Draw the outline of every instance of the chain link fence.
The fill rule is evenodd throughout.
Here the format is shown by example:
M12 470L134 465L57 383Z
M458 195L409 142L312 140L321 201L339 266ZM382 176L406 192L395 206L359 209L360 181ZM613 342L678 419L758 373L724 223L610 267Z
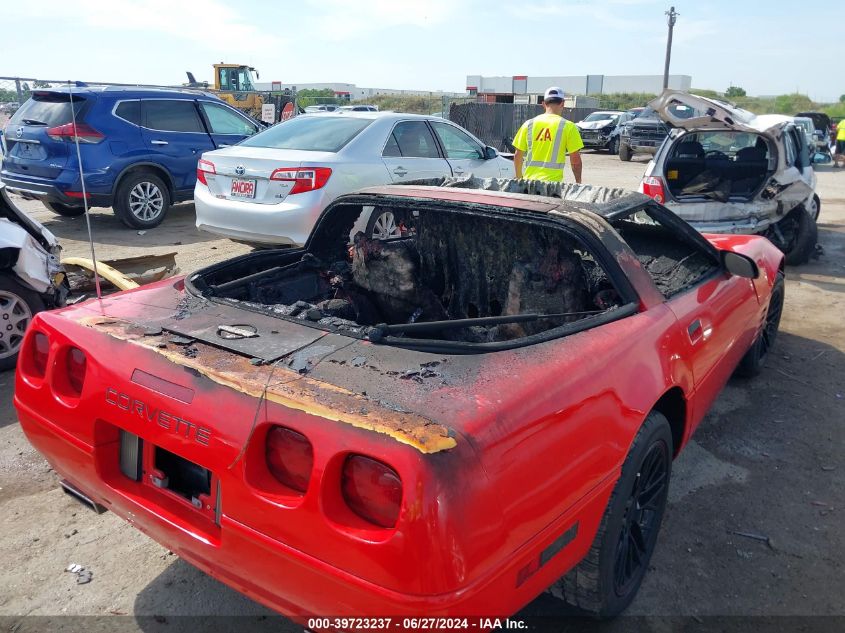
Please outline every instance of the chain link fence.
M446 118L466 129L486 144L491 146L502 152L514 152L512 141L521 124L545 111L542 106L537 104L492 103L477 102L474 98L450 100L448 106L444 111ZM579 122L596 108L565 108L563 115L567 120Z

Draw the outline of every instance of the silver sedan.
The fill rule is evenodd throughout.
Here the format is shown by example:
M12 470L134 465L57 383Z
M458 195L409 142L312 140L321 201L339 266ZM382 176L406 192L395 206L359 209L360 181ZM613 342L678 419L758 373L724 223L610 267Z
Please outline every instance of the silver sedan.
M384 112L339 112L299 116L276 125L234 146L204 153L199 161L195 192L196 224L199 229L248 243L275 245L303 245L321 212L338 196L365 187L440 176L513 177L513 163L457 125L438 117ZM397 222L387 210L371 217L361 229L380 238L398 234Z

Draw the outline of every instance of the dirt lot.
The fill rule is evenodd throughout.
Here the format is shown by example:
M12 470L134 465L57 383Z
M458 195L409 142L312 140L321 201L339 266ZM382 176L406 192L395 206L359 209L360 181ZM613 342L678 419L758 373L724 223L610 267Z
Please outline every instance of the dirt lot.
M644 630L662 630L659 616L694 616L693 622L702 622L702 616L790 616L845 615L842 589L845 578L845 465L844 454L845 382L845 171L822 167L817 171L822 202L819 236L825 253L812 264L787 270L787 303L776 348L761 376L753 381L732 380L675 466L668 509L651 570L628 614L648 617ZM184 620L175 616L242 615L236 626L259 625L271 612L202 574L110 513L98 516L70 500L58 489L56 476L25 440L12 409L13 373L0 374L0 558L6 571L0 594L0 625L12 630L101 630L114 625L101 618L26 618L22 616L117 615L120 630L222 629L222 619ZM91 214L99 259L175 251L183 272L248 251L247 247L196 232L192 204L176 206L162 226L141 235L122 226L108 210ZM615 157L589 153L583 158L586 183L635 188L645 166L643 159L624 164ZM34 202L22 204L60 238L68 255L88 255L84 219L57 218ZM71 563L81 563L93 572L93 581L79 586L65 568ZM525 614L549 614L559 607L553 598L545 595L527 608ZM273 619L275 629L301 630L289 621ZM735 532L766 536L768 543Z

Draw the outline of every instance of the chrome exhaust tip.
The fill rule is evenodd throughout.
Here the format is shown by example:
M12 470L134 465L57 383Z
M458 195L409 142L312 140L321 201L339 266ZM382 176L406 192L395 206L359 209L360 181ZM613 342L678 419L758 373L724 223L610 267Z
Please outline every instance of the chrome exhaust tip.
M97 514L101 514L107 511L107 508L101 505L96 502L75 486L66 480L61 480L60 485L64 493L70 496L85 506L92 510Z

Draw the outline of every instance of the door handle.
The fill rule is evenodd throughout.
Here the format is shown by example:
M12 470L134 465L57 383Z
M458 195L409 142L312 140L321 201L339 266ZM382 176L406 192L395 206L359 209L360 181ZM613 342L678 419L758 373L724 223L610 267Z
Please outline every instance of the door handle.
M232 145L228 144L226 144L222 143L217 146L220 148L230 147Z
M688 334L690 341L694 344L701 340L703 335L703 328L700 319L697 319L688 326Z
M151 143L153 145L168 145L169 143L167 141L163 140L152 140Z
M452 169L456 175L462 175L465 173L463 169L459 168Z
M398 176L403 177L409 172L402 167L400 166L393 170L393 173L397 175Z

